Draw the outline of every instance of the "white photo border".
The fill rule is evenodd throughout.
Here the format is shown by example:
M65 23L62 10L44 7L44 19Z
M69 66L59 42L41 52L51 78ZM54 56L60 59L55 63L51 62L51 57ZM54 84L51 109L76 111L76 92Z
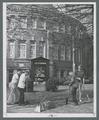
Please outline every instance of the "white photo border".
M97 77L96 62L97 64L96 57L96 2L3 2L3 117L8 118L31 118L52 117L59 118L59 117L63 118L68 117L68 118L75 117L96 117L97 115L97 111L95 110L97 110L96 106L97 102L97 85L96 87L97 83ZM94 107L93 111L95 112L91 113L88 114L88 113L81 114L83 113L76 113L78 114L74 113L7 113L6 97L7 95L6 88L7 90L6 86L7 72L7 67L6 63L7 63L6 59L7 45L6 39L7 35L6 30L6 5L8 4L92 4L94 7L94 17L93 21L94 27L94 34L93 32L94 38L94 55L93 59L94 63L93 65L94 65L93 69L94 67Z

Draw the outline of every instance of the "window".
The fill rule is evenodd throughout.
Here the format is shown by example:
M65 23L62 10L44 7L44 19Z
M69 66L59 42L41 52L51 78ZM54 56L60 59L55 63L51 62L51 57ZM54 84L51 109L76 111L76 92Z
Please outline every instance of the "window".
M12 18L10 24L10 29L14 29L16 25L16 22L15 18Z
M19 49L20 53L19 51L20 55L19 54L20 58L26 58L26 44L22 43L20 43Z
M34 44L32 43L30 47L30 57L32 58L36 58L36 43Z
M61 25L59 29L59 31L65 33L65 25Z
M37 23L37 28L44 29L46 29L46 22L43 20L38 20Z
M33 42L35 39L34 34L32 37Z
M25 35L21 34L20 39L23 40L24 40L24 36Z
M41 41L39 43L39 55L43 57L45 57L45 40L44 42L43 37L41 37Z
M15 44L16 43L13 42L9 43L9 58L15 58Z
M32 19L32 25L35 30L37 27L37 20L36 19Z
M53 52L53 58L54 60L58 60L58 45L54 45Z
M67 26L67 33L70 34L71 34L71 26L69 26L71 25Z
M59 32L59 26L55 25L53 27L53 31L55 32Z
M60 60L65 60L65 47L66 46L62 45L60 47Z
M25 17L20 17L21 28L27 28L27 18Z
M66 58L69 62L71 59L71 47L67 47L66 56Z

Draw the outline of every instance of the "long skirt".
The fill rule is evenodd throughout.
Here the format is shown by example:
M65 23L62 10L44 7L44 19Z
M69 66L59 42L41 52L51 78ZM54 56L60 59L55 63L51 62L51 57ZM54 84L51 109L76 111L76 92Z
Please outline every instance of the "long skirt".
M7 104L14 104L19 101L19 93L18 88L14 85L9 85L9 93L7 101Z

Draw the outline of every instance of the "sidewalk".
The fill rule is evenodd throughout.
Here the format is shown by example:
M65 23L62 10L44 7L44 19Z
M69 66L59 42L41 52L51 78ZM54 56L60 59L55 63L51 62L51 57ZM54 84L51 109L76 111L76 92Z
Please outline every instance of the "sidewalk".
M7 105L7 112L10 113L33 113L35 112L35 108L38 102L39 103L42 99L46 98L44 99L47 100L52 101L52 102L55 106L54 108L49 110L43 111L45 113L52 113L50 112L55 113L92 113L93 111L93 102L81 104L81 105L76 106L71 103L70 103L67 105L65 105L65 99L68 94L68 86L66 89L66 86L60 86L57 92L50 92L46 91L42 92L37 92L25 93L25 101L29 101L29 104L24 106L20 106L16 104L17 105ZM93 96L93 85L89 84L91 85L85 85L84 92L83 91L83 96L85 96L85 98L87 93L92 100Z
M65 105L64 106L53 109L45 111L43 112L46 113L93 113L93 103L86 103L88 104L84 104L75 106L71 104Z
M63 105L63 106L48 110L42 112L45 113L93 113L93 103L85 103L87 104L83 104L76 106L72 105L74 104ZM30 105L22 106L14 105L10 105L6 108L8 108L7 111L9 113L35 113L35 109L36 105Z

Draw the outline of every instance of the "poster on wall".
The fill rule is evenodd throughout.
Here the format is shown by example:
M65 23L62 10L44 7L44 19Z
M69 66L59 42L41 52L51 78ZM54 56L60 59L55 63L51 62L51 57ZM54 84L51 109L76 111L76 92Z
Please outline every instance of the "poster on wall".
M46 73L45 75L46 72L45 67L41 66L42 67L39 66L35 68L35 81L38 82L36 81L40 82L41 81L45 81Z

